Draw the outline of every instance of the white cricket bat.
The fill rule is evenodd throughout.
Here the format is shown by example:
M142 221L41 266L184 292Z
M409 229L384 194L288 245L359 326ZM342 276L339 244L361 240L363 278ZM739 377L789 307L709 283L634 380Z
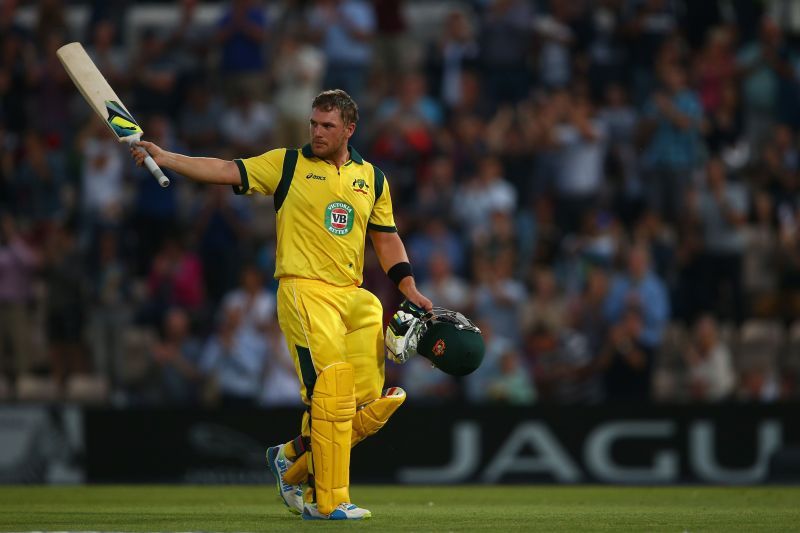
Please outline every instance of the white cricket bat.
M141 139L143 131L123 104L79 42L75 42L64 45L57 50L57 55L73 82L85 99L94 110L105 122L120 142L125 142L131 145ZM142 147L136 148L147 154L144 163L162 187L166 187L171 183L149 154Z

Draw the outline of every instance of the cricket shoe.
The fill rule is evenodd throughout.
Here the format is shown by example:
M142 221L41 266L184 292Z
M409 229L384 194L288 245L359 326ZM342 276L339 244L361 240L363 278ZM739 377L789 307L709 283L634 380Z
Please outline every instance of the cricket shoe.
M357 520L368 519L372 516L370 511L359 507L351 503L340 503L328 516L318 511L317 503L306 503L301 517L305 520Z
M284 452L285 444L280 445L268 448L266 455L269 468L276 480L278 492L283 502L292 513L298 515L303 513L304 504L303 497L303 491L300 485L291 485L284 482L283 477L293 462L287 459Z

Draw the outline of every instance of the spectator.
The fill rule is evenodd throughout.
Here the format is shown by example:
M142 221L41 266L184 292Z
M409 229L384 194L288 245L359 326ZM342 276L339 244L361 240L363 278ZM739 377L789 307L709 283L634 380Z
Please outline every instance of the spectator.
M155 363L160 372L162 401L168 405L181 406L195 406L201 404L203 389L203 376L199 369L202 353L202 344L190 334L190 320L188 314L180 308L173 308L165 312L161 340L152 347L152 356Z
M459 392L458 385L453 377L433 367L429 361L422 357L413 357L402 366L401 380L402 386L410 398L414 398L417 403L425 404L440 403L454 400Z
M515 264L519 247L519 242L514 221L511 214L507 212L496 210L491 213L487 224L475 231L472 238L471 247L475 256L484 256L491 261L500 256L508 255L514 258ZM524 266L520 264L520 268L514 268L514 277L521 279L524 274L522 270Z
M430 255L428 263L428 279L420 284L420 290L431 298L439 306L465 313L472 306L470 288L464 279L455 274L451 266L451 257L446 251L440 250Z
M35 42L39 50L43 51L48 49L47 41L50 36L55 35L61 35L66 36L69 29L67 24L65 7L62 0L43 0L38 3L37 10L35 34Z
M148 293L148 300L145 304L142 317L143 321L155 325L161 323L164 314L168 308L177 306L183 308L196 315L201 313L205 298L203 286L204 280L202 266L196 254L186 249L184 244L178 236L169 236L165 240L160 250L153 260L151 269L147 279Z
M607 166L621 178L616 195L616 206L624 222L629 223L639 214L644 198L644 185L641 179L638 157L636 151L636 132L639 120L638 110L632 106L628 99L628 95L623 85L615 83L605 87L605 101L603 107L598 110L597 120L606 127L607 135L608 157Z
M732 81L721 87L719 102L714 111L706 116L703 127L705 141L711 156L720 156L730 169L740 169L749 162L753 149L743 136L744 132L744 127L738 87Z
M702 109L696 94L687 87L686 74L681 66L670 64L660 66L660 76L663 87L652 93L645 108L644 130L649 137L643 156L643 161L649 195L649 205L663 216L669 223L675 223L683 209L683 197L688 187L692 172L700 162L701 146L699 134L701 125Z
M636 245L629 251L627 261L628 265L627 272L614 277L604 305L604 315L609 322L617 325L622 324L621 332L617 333L617 343L634 332L641 334L635 340L648 350L656 350L661 343L663 331L670 314L670 304L668 295L663 282L651 269L649 251L640 245Z
M533 282L533 294L523 305L521 312L521 326L524 331L532 330L536 324L543 325L558 335L565 325L567 314L567 302L559 286L553 271L546 268L541 267L536 269L531 277Z
M628 2L622 29L630 56L629 65L634 101L641 104L654 86L654 78L652 70L653 60L664 43L675 31L678 26L678 22L674 5L666 0L644 0L639 2Z
M736 72L736 61L732 48L732 37L728 28L724 27L718 27L710 29L705 47L700 52L695 62L694 69L694 78L701 104L706 113L713 114L720 106L726 86L735 80Z
M44 139L53 148L64 149L66 144L71 141L72 132L71 130L72 118L69 113L72 84L66 71L60 63L55 52L65 43L65 32L55 32L46 36L43 43L45 48L41 51L41 56L29 67L28 78L29 91L35 92L35 99L39 104L31 118L30 125L44 135Z
M3 11L0 15L0 37L0 81L0 115L9 131L18 136L29 127L29 120L27 102L30 59L35 55L26 31L14 22L15 11L17 2L12 0L0 7Z
M455 204L454 200L455 190L455 170L452 160L443 154L434 158L427 167L428 172L425 180L417 185L415 189L416 199L414 203L415 214L424 226L431 220L439 220L449 225L452 221L450 214L452 208Z
M404 70L411 68L414 61L414 43L407 40L406 35L408 25L406 19L406 0L383 0L372 2L375 19L376 39L375 48L377 53L373 66L379 69L382 75L391 75L391 70L397 68Z
M550 13L538 16L535 20L533 26L538 43L538 79L547 89L564 88L568 86L572 78L572 65L571 48L575 42L575 37L571 24L575 8L574 4L567 3L556 0L549 1Z
M223 113L219 127L228 150L232 153L240 154L244 156L254 156L263 152L266 146L270 146L276 123L275 111L272 107L257 99L254 92L245 88L237 93Z
M373 151L380 160L397 169L393 184L398 193L394 196L402 200L412 195L415 184L413 173L404 170L416 170L433 149L434 130L442 121L442 112L439 104L426 95L425 82L424 77L415 72L406 74L399 83L396 95L385 100L375 112L375 126L377 130L373 147Z
M677 237L672 227L664 222L655 211L645 211L639 219L634 229L634 241L648 246L653 262L655 273L672 288L676 275Z
M449 109L459 108L464 99L464 74L466 70L476 68L479 55L479 46L468 16L463 10L454 9L446 15L443 31L426 55L428 76L432 94L437 95L438 99Z
M249 234L248 224L251 218L249 211L235 196L231 195L229 189L221 186L209 186L199 198L200 204L194 212L194 232L198 239L196 248L202 263L206 292L211 302L218 302L227 291L231 289L239 272L243 258L244 244Z
M33 348L32 344L33 332L33 318L29 305L32 298L32 277L41 260L39 252L26 241L19 232L14 218L8 212L0 212L0 354L5 353L10 362L5 365L0 357L0 368L3 374L20 376L28 372L32 366ZM13 369L7 373L3 367Z
M222 308L227 311L236 311L242 316L238 327L242 330L238 333L255 336L265 336L271 331L276 311L276 304L275 297L264 288L262 274L254 264L248 264L242 269L240 287L232 290L225 295L222 302Z
M626 56L622 38L622 23L624 3L616 0L601 0L590 4L584 16L588 34L586 38L586 53L588 61L588 76L593 95L601 95L610 83L620 83L626 78L625 67L625 60Z
M730 349L720 341L716 322L712 316L706 315L696 321L694 342L685 353L688 368L689 388L690 396L694 401L717 402L730 399L734 392L736 384L736 378L733 367Z
M219 126L222 120L224 109L222 102L207 88L207 82L199 78L193 80L189 80L185 104L181 106L181 111L177 122L179 135L186 141L189 152L195 154L219 154L222 150L222 141Z
M497 158L492 156L486 156L480 160L479 169L477 175L468 181L457 193L457 199L453 207L455 216L463 227L467 228L473 239L480 233L481 225L486 223L495 211L510 213L516 208L516 194L514 189L503 177L501 164Z
M570 302L568 310L572 326L586 338L589 353L598 355L605 344L610 325L603 312L603 308L608 294L610 282L608 273L600 268L592 268L587 274L583 291Z
M366 82L367 71L372 60L372 42L376 29L376 21L373 7L364 0L318 0L310 15L310 27L318 34L322 49L328 61L323 86L343 89L356 101L360 101Z
M706 166L706 187L701 193L695 208L701 223L704 239L704 245L706 284L709 290L708 303L719 307L713 310L720 316L725 316L741 323L745 309L742 273L742 264L746 243L745 226L748 209L747 191L742 185L728 180L724 165L719 159L711 159ZM724 294L729 294L732 301L726 301Z
M201 76L208 59L209 51L212 47L212 28L205 24L198 15L199 0L180 0L180 10L178 23L167 39L168 46L180 70L194 77Z
M488 5L485 13L482 18L479 38L481 63L487 86L488 97L497 104L516 103L528 95L530 86L531 74L527 67L527 57L530 51L532 15L528 3L521 0L492 0Z
M475 291L475 304L476 318L488 322L497 334L517 343L521 341L522 335L519 316L521 305L527 298L527 292L523 284L512 278L513 266L513 257L509 254L498 257L493 261L478 258L475 270L479 283Z
M188 187L169 170L165 172L171 179L171 185L166 189L160 186L146 168L133 168L135 193L130 222L134 231L130 238L137 248L136 252L140 260L136 271L143 275L149 265L145 264L158 252L164 242L165 228L172 228L177 226L180 191ZM149 139L171 149L184 150L174 135L170 119L163 115L155 115L150 117L144 127Z
M602 350L597 362L599 368L603 373L605 388L605 400L612 402L650 402L650 390L653 350L643 343L645 327L643 316L637 307L629 307L612 327L606 344Z
M65 206L61 203L69 185L64 171L66 164L61 153L48 148L42 135L34 131L27 131L23 137L24 157L16 167L12 179L13 195L15 199L14 210L35 224L48 223L65 214Z
M543 401L571 404L579 403L584 404L598 402L602 396L602 384L598 378L594 353L590 353L587 339L580 332L570 329L555 330L548 324L541 322L532 328L528 336L529 356L533 356L533 366L537 389L540 393Z
M326 58L318 48L306 41L300 29L288 31L281 39L272 68L272 76L276 86L274 101L278 114L277 143L282 146L303 146L308 140L308 104L321 90Z
M254 0L233 0L218 21L214 41L221 49L220 68L227 80L226 84L235 94L243 91L256 97L263 96L266 61L264 53L264 45L266 41L268 23L263 11Z
M536 401L536 390L527 372L523 371L523 360L516 351L508 351L501 356L500 363L500 374L489 380L487 387L489 397L493 400L512 405L530 405Z
M392 122L398 124L405 129L412 129L417 126L430 131L435 127L441 125L443 120L442 111L437 101L426 95L427 91L425 78L419 73L412 72L403 76L398 86L398 91L395 97L386 99L382 105L377 111L378 120Z
M258 401L259 405L265 407L288 406L303 406L302 402L296 386L296 373L291 355L288 349L285 339L278 326L277 321L273 319L268 322L266 336L268 346L262 386Z
M89 321L90 325L90 339L95 370L97 374L104 376L114 385L120 383L124 361L124 344L125 334L132 321L132 308L130 304L132 295L131 281L127 267L121 256L119 236L111 230L106 230L99 234L96 255L89 269L91 276L90 288L92 296Z
M778 270L778 234L775 223L777 219L771 196L765 191L761 190L754 193L751 221L744 230L746 244L743 259L743 284L750 311L756 316L774 316L778 314L777 304Z
M159 34L157 30L147 28L141 38L138 53L132 64L132 90L137 113L146 115L151 114L167 115L174 116L178 108L177 90L181 75L180 66L169 49L167 37Z
M116 24L110 19L100 19L94 26L91 32L91 38L86 51L112 87L118 92L124 92L128 87L131 81L130 70L130 59L124 49L116 44L118 36Z
M413 235L408 241L408 255L416 266L415 277L422 282L426 282L430 278L428 266L432 263L432 257L437 253L443 253L448 259L449 264L455 272L460 273L466 271L466 260L464 246L458 235L449 229L441 219L434 218L425 223L419 232Z
M780 27L770 17L764 17L761 22L758 41L746 44L739 52L737 60L742 80L742 92L745 115L745 128L748 139L757 146L765 139L777 116L780 91L784 79L793 75L789 61L789 50L784 41Z
M92 231L96 226L115 225L121 222L123 195L123 152L116 140L109 136L106 126L94 117L81 133L77 142L78 149L81 156L81 193L84 229Z
M778 263L780 306L782 316L787 320L793 320L800 312L800 230L800 221L797 213L787 206L783 206L778 209L779 227L779 240Z
M250 407L255 406L261 390L261 384L267 353L266 337L262 334L258 335L253 334L251 329L241 327L244 316L241 308L230 306L222 310L220 321L216 332L205 345L200 363L201 370L218 388L221 407Z
M46 244L43 276L46 289L46 326L53 376L60 387L64 387L69 376L75 374L86 374L90 369L90 364L84 341L84 332L86 312L87 282L81 252L78 246L74 220L70 220L54 228Z
M553 181L557 194L560 226L568 231L575 230L586 212L598 203L604 179L603 166L606 151L607 131L605 125L596 118L593 107L587 98L571 98L566 92L559 92L553 98L553 103L559 111L559 116L551 131L553 150Z
M484 403L493 399L488 385L495 380L502 380L502 359L504 354L514 350L514 343L509 339L495 334L490 323L485 320L478 320L476 324L479 328L484 341L485 351L483 362L475 371L464 378L463 382L465 397L474 404ZM523 361L523 372L528 373L528 369Z

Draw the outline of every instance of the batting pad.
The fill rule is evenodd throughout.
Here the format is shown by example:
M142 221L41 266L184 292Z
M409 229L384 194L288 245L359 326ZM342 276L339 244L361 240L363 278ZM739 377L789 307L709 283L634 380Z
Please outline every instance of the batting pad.
M352 446L368 437L375 434L385 425L388 420L406 399L406 393L401 387L394 387L386 389L381 397L373 401L360 405L353 420Z
M385 390L380 398L365 403L359 406L353 419L352 428L351 447L379 431L402 404L406 398L406 392L401 387L393 387ZM288 469L283 478L286 483L293 485L298 485L306 481L308 473L308 465L307 460L308 454L304 453L298 456L294 464Z
M330 514L340 503L349 502L349 472L352 426L352 421L356 411L354 388L354 372L351 363L338 362L326 367L318 374L311 401L311 444L315 493L318 510L325 515Z

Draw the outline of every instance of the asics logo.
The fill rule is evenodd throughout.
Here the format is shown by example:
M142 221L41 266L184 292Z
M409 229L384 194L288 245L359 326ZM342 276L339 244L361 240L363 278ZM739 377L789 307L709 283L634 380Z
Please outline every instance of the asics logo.
M312 179L321 181L325 181L327 177L318 175L311 173L306 174L306 179Z

